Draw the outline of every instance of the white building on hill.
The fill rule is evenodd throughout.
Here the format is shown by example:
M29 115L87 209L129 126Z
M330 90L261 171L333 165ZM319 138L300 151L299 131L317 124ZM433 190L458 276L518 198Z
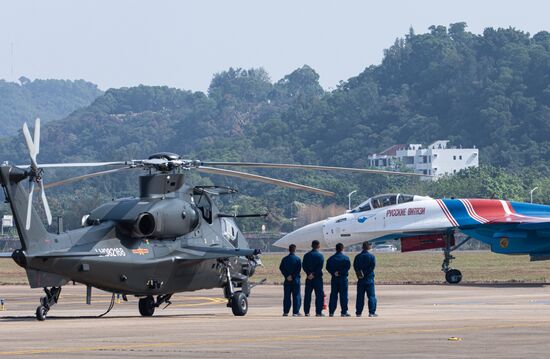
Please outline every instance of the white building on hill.
M414 170L414 172L428 175L432 175L434 179L447 174L453 174L465 168L479 166L479 150L476 148L466 148L448 147L449 140L439 140L425 147L420 144L413 144L405 145L401 144L395 145L377 154L368 155L368 163L370 167L387 168L397 168L401 165Z

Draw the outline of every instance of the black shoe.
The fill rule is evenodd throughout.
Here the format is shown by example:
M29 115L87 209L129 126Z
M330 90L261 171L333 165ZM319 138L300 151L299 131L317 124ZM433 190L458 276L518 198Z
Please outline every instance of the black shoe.
M311 314L308 313L304 314L306 317L309 317L310 315Z
M302 316L301 313L295 313L291 315L294 317L298 317Z
M378 317L378 314L374 313L369 313L369 317Z
M356 317L360 317L363 315L360 313L356 313Z
M288 313L283 313L283 316L286 317L288 316Z
M347 313L343 313L342 312L341 317L350 317L351 315L350 314L346 312Z
M329 317L334 317L334 313L329 313Z
M324 317L326 316L322 313L318 313L320 314L316 314L316 317Z

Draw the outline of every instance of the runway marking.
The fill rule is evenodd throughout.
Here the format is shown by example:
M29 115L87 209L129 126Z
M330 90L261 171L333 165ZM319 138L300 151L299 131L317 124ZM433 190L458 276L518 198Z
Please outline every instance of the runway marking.
M307 340L313 340L348 337L371 337L383 335L415 334L430 333L441 333L447 331L459 332L462 331L481 331L491 329L501 329L532 328L550 326L550 322L542 322L538 323L527 323L507 324L491 326L470 326L450 328L412 329L388 329L377 332L369 331L355 331L351 333L342 333L307 335L296 335L253 338L213 339L209 340L194 340L182 342L138 343L119 345L89 346L66 348L56 348L34 349L10 351L0 351L0 356L64 353L118 350L131 349L131 350L148 348L177 347L186 347L198 345L216 345L229 344L273 342L283 342Z
M203 300L206 302L198 303L190 303L176 304L172 304L171 307L187 307L200 306L214 304L225 304L227 303L227 299L223 298L209 297L186 297L188 298L192 298L196 300Z

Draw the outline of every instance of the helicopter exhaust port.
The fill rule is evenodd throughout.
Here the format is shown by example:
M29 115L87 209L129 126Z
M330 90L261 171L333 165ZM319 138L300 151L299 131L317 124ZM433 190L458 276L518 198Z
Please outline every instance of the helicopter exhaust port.
M146 211L139 214L133 224L131 230L131 236L135 238L141 238L145 237L162 239L165 238L172 238L181 236L191 232L199 225L199 215L194 206L179 199L168 199L151 204Z
M155 218L151 213L145 212L146 213L141 213L136 221L136 225L135 226L136 230L136 234L141 237L145 237L150 236L154 233L156 227L156 223Z

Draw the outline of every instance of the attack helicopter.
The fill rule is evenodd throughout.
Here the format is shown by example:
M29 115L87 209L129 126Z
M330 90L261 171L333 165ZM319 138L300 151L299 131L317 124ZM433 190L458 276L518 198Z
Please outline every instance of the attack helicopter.
M330 196L335 193L317 188L254 174L220 168L216 166L235 166L255 168L280 168L418 176L414 173L309 165L238 162L207 162L185 159L174 153L164 152L151 155L147 159L109 162L38 164L37 159L40 149L40 122L37 118L32 137L26 122L23 126L23 134L30 157L30 165L14 165L4 162L0 167L0 183L13 214L22 248L10 253L0 253L0 258L11 258L26 271L30 288L43 288L45 294L36 310L36 318L42 322L59 299L63 285L71 281L86 285L86 303L91 303L92 287L112 293L111 304L107 312L113 308L115 294L120 294L126 301L129 294L139 298L138 309L141 316L150 317L161 304L168 306L174 293L221 287L234 316L244 316L248 310L248 297L253 286L250 280L261 261L257 250L250 247L235 221L239 217L260 216L265 214L238 215L222 213L213 200L214 196L235 193L234 189L217 186L191 186L184 181L186 172L193 170L203 173L235 177ZM48 232L33 204L33 193L39 192L48 225L52 224L52 216L44 189L109 174L139 170L143 172L139 177L139 197L115 199L94 209L83 217L82 228L68 231L58 230L57 234ZM50 168L82 168L86 167L107 167L108 169L49 183L44 182L44 170Z

